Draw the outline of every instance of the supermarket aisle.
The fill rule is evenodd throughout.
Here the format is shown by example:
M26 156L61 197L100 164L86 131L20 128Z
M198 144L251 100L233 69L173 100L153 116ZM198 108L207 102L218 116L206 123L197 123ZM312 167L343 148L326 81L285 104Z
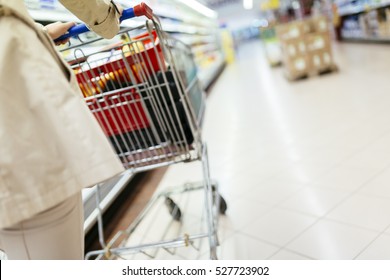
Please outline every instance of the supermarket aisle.
M218 181L222 193L228 202L228 214L220 219L220 239L219 258L224 259L390 259L390 254L390 154L390 86L388 79L390 72L389 46L351 44L337 45L336 61L341 68L341 72L292 83L287 82L281 70L268 67L259 42L252 42L241 47L238 62L227 67L210 94L203 136L208 143L212 177ZM202 194L176 199L186 214L182 226L175 225L157 209L155 214L130 243L143 239L148 241L198 227ZM200 166L196 163L171 166L161 184L161 188L201 178ZM206 242L196 245L199 250L188 248L176 249L174 257L164 251L157 252L157 258L203 259L208 257Z

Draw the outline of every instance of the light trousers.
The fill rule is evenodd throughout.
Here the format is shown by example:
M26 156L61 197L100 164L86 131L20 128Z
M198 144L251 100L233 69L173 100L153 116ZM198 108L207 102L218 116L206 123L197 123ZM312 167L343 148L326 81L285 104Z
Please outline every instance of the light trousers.
M7 255L8 259L21 260L75 260L84 258L84 234L83 225L84 221L82 197L80 193L69 198L60 204L41 213L31 218L6 229L0 229L0 247Z

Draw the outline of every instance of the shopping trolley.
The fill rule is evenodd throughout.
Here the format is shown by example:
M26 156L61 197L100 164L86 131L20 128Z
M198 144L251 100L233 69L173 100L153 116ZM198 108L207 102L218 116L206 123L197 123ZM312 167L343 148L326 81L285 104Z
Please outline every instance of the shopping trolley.
M86 253L86 258L111 259L120 258L122 254L137 253L149 248L173 248L188 245L199 239L207 238L210 246L210 259L217 259L216 249L218 245L217 230L218 215L226 211L226 203L219 193L217 184L211 181L209 171L207 148L201 137L201 126L205 110L205 95L196 74L196 69L190 48L185 44L162 31L159 19L153 15L152 10L143 3L124 11L121 19L137 16L148 16L147 20L138 26L120 31L117 37L119 41L106 45L103 52L95 46L105 40L100 38L73 44L62 50L71 65L86 103L110 141L119 158L128 172L136 173L181 162L190 162L198 160L202 162L203 179L202 183L188 183L180 187L155 194L138 218L124 231L119 232L107 244L103 234L102 214L99 207L98 223L99 238L102 249ZM207 227L206 233L188 234L172 239L129 247L124 245L127 240L146 216L152 205L159 199L164 199L172 218L179 222L183 214L177 204L171 199L172 194L182 193L196 190L204 190ZM84 26L76 26L70 30L66 37L73 36L87 30ZM97 186L97 206L100 201L99 186Z

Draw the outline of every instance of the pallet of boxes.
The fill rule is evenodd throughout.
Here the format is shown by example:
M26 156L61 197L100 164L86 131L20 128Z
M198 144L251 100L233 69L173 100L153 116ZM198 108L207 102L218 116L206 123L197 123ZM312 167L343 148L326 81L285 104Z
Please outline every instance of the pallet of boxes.
M338 69L333 59L332 52L329 26L325 17L319 17L299 21L295 21L287 24L279 25L277 28L277 35L279 39L282 51L282 59L285 70L286 77L290 80L296 80L326 73L337 71Z

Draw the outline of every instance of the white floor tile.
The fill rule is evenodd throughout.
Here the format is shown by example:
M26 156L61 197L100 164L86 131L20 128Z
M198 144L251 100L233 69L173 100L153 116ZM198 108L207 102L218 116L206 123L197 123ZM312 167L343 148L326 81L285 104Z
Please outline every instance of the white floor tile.
M280 209L274 209L262 216L251 224L243 228L241 231L253 237L279 246L283 246L306 230L310 226L315 223L316 219L309 216Z
M367 247L356 259L363 260L390 260L390 235L384 234L380 236Z
M252 189L257 188L263 184L261 183L269 178L271 173L268 175L262 172L258 172L252 171L254 172L239 173L235 173L235 175L230 173L225 175L216 176L214 177L218 183L220 189L220 193L224 195L228 198L233 199L238 198L252 190Z
M390 190L389 186L390 178L390 169L386 169L385 171L377 176L371 181L364 186L359 192L359 193L363 194L374 195L379 197L383 197L390 198Z
M276 205L293 195L299 191L304 188L305 185L301 183L290 182L286 181L280 181L277 179L271 179L262 182L257 186L251 189L241 196L244 198L256 202L266 203L269 204Z
M232 230L239 230L251 223L266 213L270 210L272 206L265 203L261 203L246 199L239 199L228 204L228 209L225 215L220 216L220 226L228 228Z
M287 248L294 251L315 259L326 260L340 260L344 259L349 260L353 259L379 234L375 232L359 228L350 226L327 220L320 221L287 246Z
M327 163L333 165L339 164L355 153L355 151L341 147L334 147L332 142L327 146L325 145L317 147L318 148L305 151L302 158L305 162L314 163Z
M365 155L364 151L371 148L373 144L385 135L389 131L390 127L382 125L376 125L376 123L370 120L366 120L362 122L355 122L356 127L349 129L343 133L343 137L338 137L334 139L333 145L337 145L341 148L347 148L352 149L357 153L355 157L351 152L350 154L352 157L350 162L352 166L365 167L376 167L374 166L367 165L375 162L358 162L359 157L361 152L363 152L362 155ZM355 164L352 163L356 160Z
M243 234L236 233L224 241L218 250L219 258L223 260L259 260L266 259L279 250L279 247L263 242L251 237L247 236Z
M302 212L306 214L318 216L319 217L323 216L333 208L344 199L348 196L348 192L339 191L335 190L322 188L306 187L279 205L279 207L290 209Z
M377 175L381 172L381 169L369 168L360 168L341 165L323 175L318 178L315 182L317 184L323 186L340 190L351 191L357 190L374 178Z
M344 162L342 163L345 165L354 166L362 168L375 168L382 169L388 167L390 164L390 151L388 150L376 150L371 147L369 148L361 151L357 153Z
M326 217L337 221L362 227L380 232L386 229L390 224L390 199L386 198L380 198L368 196L365 196L361 194L355 194L333 210Z
M284 249L282 250L281 250L269 258L271 260L310 260L310 258L285 249Z
M335 166L332 164L322 162L322 163L316 162L318 163L309 162L306 160L301 160L297 162L282 170L272 177L271 178L275 180L289 182L302 183L304 184L314 182L322 175L328 171Z

